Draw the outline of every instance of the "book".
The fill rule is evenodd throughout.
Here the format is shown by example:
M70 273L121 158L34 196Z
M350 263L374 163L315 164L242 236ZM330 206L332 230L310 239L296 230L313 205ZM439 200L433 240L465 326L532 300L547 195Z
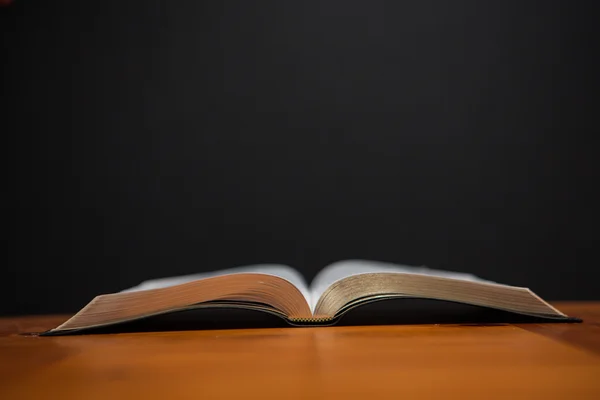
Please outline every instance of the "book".
M505 285L482 279L470 274L363 260L344 260L332 264L319 271L309 286L298 271L288 266L270 264L248 266L206 273L151 280L143 282L137 286L116 293L99 295L63 324L47 332L47 334L64 334L84 331L93 328L113 325L157 315L186 310L205 308L239 308L266 312L281 317L291 325L333 325L351 309L373 302L394 299L431 299L483 307L550 320L573 320L527 288Z

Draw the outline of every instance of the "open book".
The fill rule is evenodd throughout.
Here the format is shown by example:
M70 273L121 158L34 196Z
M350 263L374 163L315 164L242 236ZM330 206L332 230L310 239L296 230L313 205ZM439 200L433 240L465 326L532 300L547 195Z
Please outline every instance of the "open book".
M490 308L538 317L557 320L570 318L527 289L499 284L481 279L469 274L435 270L424 267L413 267L361 260L347 260L331 264L318 273L309 286L301 274L290 267L279 265L256 265L200 274L146 281L135 287L116 293L97 296L74 316L48 333L53 334L68 333L96 327L105 326L171 312L200 308L242 308L267 312L281 317L292 325L331 325L352 308L375 301L399 298L417 298L441 300Z

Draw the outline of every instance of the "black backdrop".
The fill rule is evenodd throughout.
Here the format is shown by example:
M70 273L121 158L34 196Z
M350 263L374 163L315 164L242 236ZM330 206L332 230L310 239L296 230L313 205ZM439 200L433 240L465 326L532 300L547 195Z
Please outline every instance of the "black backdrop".
M2 147L5 161L4 242L7 246L0 286L0 314L75 311L95 295L129 287L144 279L263 262L294 264L310 279L325 264L343 258L366 258L471 272L496 281L528 286L549 299L599 299L598 280L598 139L597 14L592 2L368 1L203 1L75 2L17 0L12 6L0 10L2 57Z

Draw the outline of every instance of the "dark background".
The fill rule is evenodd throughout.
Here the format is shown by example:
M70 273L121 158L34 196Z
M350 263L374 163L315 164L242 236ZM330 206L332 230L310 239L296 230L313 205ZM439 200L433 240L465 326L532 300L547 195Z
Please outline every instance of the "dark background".
M310 279L323 266L338 259L365 258L471 272L495 281L528 286L547 299L598 299L599 196L596 189L599 174L597 24L596 2L324 1L203 1L73 2L20 0L0 11L2 78L1 84L4 179L3 270L0 279L0 314L74 312L97 294L123 289L146 279L265 262L295 265Z

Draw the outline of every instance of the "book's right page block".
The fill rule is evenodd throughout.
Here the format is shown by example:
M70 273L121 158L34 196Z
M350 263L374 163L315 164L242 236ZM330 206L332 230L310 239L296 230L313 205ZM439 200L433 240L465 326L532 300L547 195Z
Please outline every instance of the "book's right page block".
M412 266L365 260L345 260L336 262L326 267L317 274L310 285L311 310L313 310L318 300L326 289L335 282L346 277L354 275L367 273L388 272L418 274L429 275L448 278L479 282L496 283L483 279L471 274L432 269L424 266Z

